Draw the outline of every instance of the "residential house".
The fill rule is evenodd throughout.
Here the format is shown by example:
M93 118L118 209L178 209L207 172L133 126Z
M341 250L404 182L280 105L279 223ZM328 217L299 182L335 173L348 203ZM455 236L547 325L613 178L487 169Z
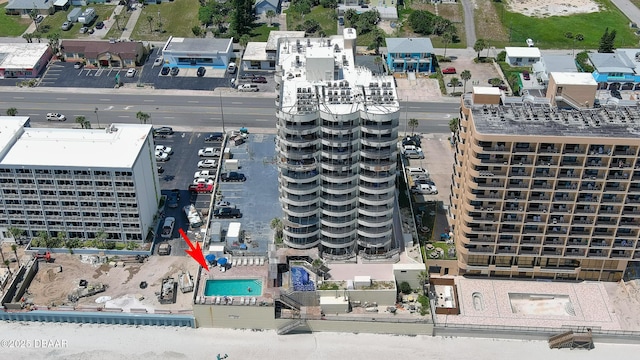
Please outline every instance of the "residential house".
M77 61L86 62L87 66L114 68L123 68L134 67L141 64L144 54L144 47L142 42L125 42L91 41L62 40L61 50L66 60L73 62Z
M549 80L549 76L551 72L578 72L578 70L574 57L570 55L544 55L539 61L533 64L532 69L534 77L537 78L540 83L544 85L548 84Z
M531 66L536 62L540 61L541 57L541 53L539 49L535 47L505 47L506 55L505 61L512 66Z
M387 66L390 72L434 72L433 58L434 50L431 40L428 38L386 38L387 54Z
M269 10L273 10L276 14L279 14L281 9L281 0L257 0L255 5L254 7L256 16L257 15L266 15L266 14Z
M598 89L611 90L636 90L640 89L640 49L619 49L612 53L588 53L589 60L595 70L592 74L598 85Z
M54 4L54 0L10 0L5 8L5 12L10 15L25 15L31 13L34 9L40 14L53 14L55 11Z

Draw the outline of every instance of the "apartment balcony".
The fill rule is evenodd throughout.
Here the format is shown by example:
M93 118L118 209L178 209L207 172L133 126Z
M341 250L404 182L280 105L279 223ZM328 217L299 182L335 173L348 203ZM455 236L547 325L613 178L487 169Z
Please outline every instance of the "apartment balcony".
M612 250L610 254L610 257L613 258L631 258L633 254L633 251L629 250L627 251L616 250Z
M355 194L356 186L353 184L345 183L347 184L341 184L325 183L320 187L323 193L322 197L328 199L334 196L338 196L338 197L346 195L349 196L349 195L355 198Z
M568 170L561 170L558 175L558 178L561 179L575 179L579 178L579 173L577 170L573 170L572 169Z
M606 247L610 247L612 243L612 240L598 239L592 239L590 243L590 247L599 247L601 248Z
M470 253L479 253L483 254L494 253L494 246L481 246L471 245L469 246L465 246L464 248Z
M320 168L326 172L334 172L334 171L338 172L343 171L341 172L350 171L355 172L358 167L358 161L350 159L346 160L337 160L323 159L320 163Z
M348 135L357 136L357 131L358 127L353 124L340 123L330 124L323 123L320 127L320 130L322 134L322 138L329 138L333 136L344 136Z
M348 225L350 226L338 227L326 226L322 226L322 227L320 232L321 236L329 238L345 239L346 242L350 242L355 240L355 236L357 232L357 227L353 225ZM337 243L330 241L332 244L337 245Z
M598 197L596 196L579 196L576 202L581 204L584 203L598 203Z
M533 245L541 245L542 243L542 238L538 238L530 236L525 236L521 239L520 243L522 244Z
M529 188L529 180L510 180L508 184L507 185L507 189L511 190L514 189L525 189Z
M399 123L399 119L393 119L391 120L385 120L385 122L363 121L360 127L361 131L365 133L376 134L388 134L393 132L398 127Z
M360 174L360 178L361 180L374 183L375 182L391 182L395 180L396 174L386 171L382 171L378 172L363 170Z
M312 192L320 191L320 186L317 182L301 183L294 183L288 182L290 183L283 183L281 188L289 194L300 195L306 195Z
M394 160L384 159L361 159L359 164L361 169L369 170L374 171L390 171L396 169L398 163Z
M524 249L521 247L518 253L518 255L539 255L540 253L540 248L526 249Z
M640 193L640 185L636 183L631 183L628 190L629 193Z
M395 192L390 191L386 193L376 194L361 193L358 198L361 204L374 205L374 206L379 205L383 205L387 204L395 198Z
M362 226L374 228L385 226L391 226L393 219L393 215L385 215L381 216L358 216L358 225Z
M333 227L342 227L357 224L357 215L355 212L348 214L337 212L332 210L328 210L322 209L323 214L320 220L320 224L324 226Z
M287 135L278 137L278 142L279 140L280 145L295 147L302 147L306 146L317 145L320 141L315 135L311 134L307 135Z
M609 173L608 177L607 175L607 180L628 180L630 176L628 172L616 172L612 173Z
M291 248L298 249L308 249L313 248L320 244L320 240L317 235L305 236L288 236L284 235L283 238L283 243L287 246Z
M622 198L623 197L613 196L603 195L601 202L602 203L617 203L621 202Z
M280 173L283 179L289 182L297 182L301 180L305 180L305 182L309 182L316 181L320 178L319 172L316 170L293 171L284 169Z
M628 239L630 240L624 239L616 239L613 243L613 248L635 248L635 244L637 242L633 239Z
M303 206L297 206L289 205L284 207L283 206L283 210L288 216L305 217L315 215L317 215L319 207L317 205Z
M313 135L318 132L319 128L320 128L318 124L314 122L302 123L295 123L287 122L283 120L279 119L277 125L277 129L279 137L283 137L287 135L294 136L302 136Z
M633 216L639 216L640 214L640 208L633 206L634 207L628 206L630 207L625 207L623 210L622 215Z
M520 166L531 165L533 164L533 160L527 157L512 157L510 163L513 166Z
M507 215L503 215L502 220L502 222L511 223L518 223L522 222L522 217L520 216L516 216L508 214Z
M583 257L586 255L587 249L569 248L565 250L565 257Z
M390 188L395 188L394 183L390 182L386 183L366 183L361 181L358 187L360 192L364 192L370 194L380 194L387 193Z
M321 179L323 183L323 186L327 185L328 186L334 184L344 184L352 182L354 185L358 178L358 175L356 169L350 171L340 172L332 172L326 171L321 174Z
M397 133L396 136L391 138L387 137L376 138L368 137L364 137L360 140L362 144L366 146L377 147L392 147L390 148L396 147L398 142L397 137Z
M314 121L319 119L319 114L317 109L315 106L311 106L311 111L307 112L297 112L297 107L294 106L290 108L291 113L286 110L276 110L276 117L284 121L287 121L287 127L289 123L302 123ZM316 127L320 127L317 124Z
M347 194L339 195L326 194L322 194L321 198L321 202L325 205L334 206L348 206L356 203L358 199L356 195L351 193Z
M477 184L478 189L487 188L503 188L505 187L505 183L506 182L495 179L489 182L483 183L466 182L468 183L466 184Z
M565 148L564 148L562 153L565 154L585 154L586 149L583 147L577 146L565 145Z
M535 168L533 175L534 178L555 178L556 174L556 172L552 170Z
M389 236L391 235L393 230L391 225L383 227L367 227L360 225L358 228L357 232L359 236L369 238L377 238Z
M496 250L496 254L515 254L517 251L517 247L515 246L498 246Z
M314 148L298 148L290 147L286 148L280 147L279 150L279 154L282 156L292 160L298 160L313 159L316 155L318 151Z
M547 190L551 189L553 183L545 181L543 182L534 181L531 187L532 189L543 190Z
M374 206L362 204L358 208L359 214L366 216L383 216L393 214L394 209L391 205Z
M513 154L520 154L535 153L535 147L529 146L519 146L516 144L512 151Z
M567 242L567 246L588 246L589 242L588 243L588 239L584 238L569 238L569 240Z
M519 169L512 168L508 175L511 177L531 177L531 173L532 173L531 169L517 168Z
M638 230L634 229L624 228L619 228L621 227L617 228L617 231L615 236L618 238L632 239L636 239L638 236Z
M397 149L371 149L360 148L360 155L365 158L373 160L382 159L386 159L395 158L397 155Z
M546 246L564 247L566 239L562 238L545 238L543 245Z
M298 206L304 206L314 204L319 201L319 196L316 194L302 195L298 195L290 194L282 191L280 198L279 198L281 203Z
M278 165L281 169L285 169L293 171L308 171L317 170L318 163L313 159L308 159L300 160L288 159L285 157L278 157Z
M562 256L562 250L558 249L550 248L551 249L545 248L544 247L541 253L542 256Z
M559 150L561 146L561 144L540 144L538 152L538 154L552 154L559 153Z
M542 213L546 213L548 212L548 208L549 206L545 204L533 204L529 206L526 211L529 212Z

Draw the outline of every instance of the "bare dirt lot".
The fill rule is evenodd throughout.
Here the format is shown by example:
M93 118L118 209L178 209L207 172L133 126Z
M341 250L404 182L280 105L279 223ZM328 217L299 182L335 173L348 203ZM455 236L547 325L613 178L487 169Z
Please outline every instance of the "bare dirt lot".
M591 0L508 0L508 6L511 11L532 17L566 16L573 14L598 12L600 7L597 3Z
M179 292L176 304L162 305L158 302L156 294L160 289L163 278L170 276L177 280L178 272L183 271L189 271L195 278L197 267L195 263L190 257L151 257L143 263L127 263L123 266L115 267L97 260L97 257L91 257L66 254L55 254L53 263L40 263L40 268L29 287L29 296L35 305L48 306L75 305L68 300L68 295L77 290L81 280L86 280L90 285L100 283L108 286L106 291L89 297L81 298L75 306L101 306L122 308L124 312L134 308L146 308L150 313L153 309L174 310L182 310L191 309L191 303L192 293L183 294ZM140 284L143 280L149 284L145 289L141 289ZM100 298L100 303L95 302Z

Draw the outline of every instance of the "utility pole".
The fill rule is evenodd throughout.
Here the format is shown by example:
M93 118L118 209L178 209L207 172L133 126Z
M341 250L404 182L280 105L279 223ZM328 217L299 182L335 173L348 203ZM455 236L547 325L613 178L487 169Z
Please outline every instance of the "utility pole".
M95 107L94 112L96 116L96 120L97 122L98 128L100 128L99 117L98 113L98 109L99 108Z
M407 135L408 117L408 96L406 97L405 108L405 126L404 133L405 139Z
M221 115L222 123L222 127L223 133L225 133L226 135L224 120L223 106L222 101L221 92L219 92L220 105Z

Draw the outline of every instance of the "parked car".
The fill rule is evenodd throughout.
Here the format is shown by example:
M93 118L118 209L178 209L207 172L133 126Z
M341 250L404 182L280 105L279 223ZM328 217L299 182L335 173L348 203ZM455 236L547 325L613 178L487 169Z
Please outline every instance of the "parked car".
M170 71L171 76L177 76L179 72L179 68L176 66L175 66L171 68L171 73Z
M530 74L529 72L525 70L524 72L523 70L522 76L523 74L523 79L526 80L530 80Z
M36 16L35 21L37 23L41 23L43 21L44 17L44 16L40 14Z
M154 61L152 67L154 67L159 66L163 64L163 57L157 57Z
M267 79L266 78L261 76L258 76L251 79L251 82L256 83L267 83Z
M83 63L81 62L75 62L74 65L74 69L81 69L83 67Z
M218 165L217 164L216 160L210 159L206 160L202 160L198 162L198 168L203 169L209 169L214 168Z
M129 68L125 76L129 78L130 78L134 77L136 73L136 69L134 68Z
M229 172L221 175L220 180L224 182L242 182L246 181L246 178L244 174L236 172Z
M174 153L173 152L172 148L164 145L156 145L155 150L156 151L161 151L166 153L170 155Z
M168 67L166 66L161 69L161 75L167 75L169 74L171 69Z
M173 217L167 217L164 222L162 230L161 235L164 238L171 238L175 224L175 218Z
M189 191L195 193L209 193L213 192L213 186L214 188L213 182L209 182L211 183L203 183L193 184L189 186ZM193 195L192 198L193 200Z
M434 185L424 184L419 184L415 186L410 190L414 193L421 194L438 194L438 190L437 189Z
M199 177L201 178L196 178L193 180L193 184L195 185L200 184L213 184L213 180L203 177Z
M172 128L170 127L160 127L158 128L154 128L153 131L154 136L159 135L171 135L174 133Z
M167 196L167 198L166 203L169 208L177 208L179 204L179 200L178 193L172 192L170 192Z
M104 22L100 21L96 24L96 29L101 30L103 27L104 29Z
M47 113L46 117L47 119L47 121L66 121L66 116L62 114L58 113Z
M426 169L419 167L407 167L406 170L409 175L427 175L428 177L428 172Z
M89 28L85 26L84 26L80 28L79 32L82 34L84 34L88 32Z
M229 207L221 207L223 208L215 209L212 215L216 218L240 218L242 217L242 213L238 209Z
M206 69L203 67L199 67L197 70L197 76L200 77L204 76L206 72Z
M339 16L338 21L339 26L344 26L344 17L340 17Z
M616 89L612 89L614 90L611 90L611 96L612 96L618 99L622 99L622 97L620 91Z
M224 136L225 135L221 132L215 132L206 136L204 140L206 142L218 142L223 140Z
M202 170L194 173L194 177L195 179L204 178L211 180L215 179L216 175L216 174L215 170Z
M235 74L235 73L237 69L236 63L232 62L231 61L228 65L227 70L229 74Z
M226 207L231 208L235 208L235 205L230 205L232 204L228 201L224 201L222 200L220 201L219 201L214 204L214 208L222 208Z
M71 29L73 25L71 22L67 21L62 24L61 28L63 31L67 31Z
M453 67L448 67L441 70L442 74L456 74L456 69Z
M157 161L162 162L169 161L170 159L169 154L165 153L161 151L155 151L156 162Z
M253 84L242 84L238 86L238 91L243 92L258 92L259 90L258 86Z
M203 148L198 151L198 156L203 157L220 157L221 153L220 149L218 148L209 147L207 148Z
M165 169L162 166L158 165L157 168L157 173L160 174L164 173Z

